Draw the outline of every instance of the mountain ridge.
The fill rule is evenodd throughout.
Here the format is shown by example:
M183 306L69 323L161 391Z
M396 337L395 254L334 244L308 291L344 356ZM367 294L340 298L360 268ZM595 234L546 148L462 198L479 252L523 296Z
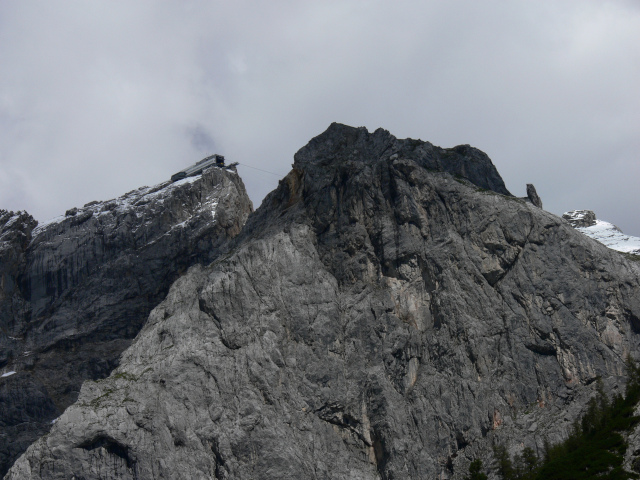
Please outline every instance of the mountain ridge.
M494 442L541 451L545 440L561 439L593 393L598 376L612 392L623 385L625 355L638 355L640 324L640 271L638 265L575 231L568 223L525 200L511 196L487 156L468 146L452 152L418 140L398 140L387 132L334 124L295 154L293 168L210 265L192 267L173 284L165 300L156 307L110 377L84 383L78 401L66 410L47 436L32 444L5 478L259 478L263 479L326 478L385 479L462 478L472 457L489 461Z

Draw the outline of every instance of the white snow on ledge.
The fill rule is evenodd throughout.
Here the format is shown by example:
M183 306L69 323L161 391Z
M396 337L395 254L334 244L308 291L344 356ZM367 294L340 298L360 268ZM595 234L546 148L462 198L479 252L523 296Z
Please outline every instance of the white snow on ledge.
M603 244L609 248L622 252L640 255L640 238L627 235L622 232L613 224L600 220L596 220L596 224L588 227L578 227L577 230Z
M2 378L10 376L17 373L18 372L12 371L5 373L0 376L0 378Z

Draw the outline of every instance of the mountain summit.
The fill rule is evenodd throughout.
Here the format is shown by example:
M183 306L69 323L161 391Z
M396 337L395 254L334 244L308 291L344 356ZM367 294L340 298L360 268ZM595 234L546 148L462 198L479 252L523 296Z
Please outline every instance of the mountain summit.
M419 140L398 140L388 132L334 124L295 154L293 168L212 263L193 267L176 281L121 358L119 366L108 378L84 383L77 402L65 411L46 436L34 443L10 470L6 479L45 478L387 479L462 478L472 458L490 459L491 444L506 443L517 450L527 445L540 453L546 438L552 442L562 438L584 408L600 376L609 390L624 385L624 356L637 355L640 327L640 271L637 264L587 238L564 221L526 200L511 196L487 155L467 145L444 149Z

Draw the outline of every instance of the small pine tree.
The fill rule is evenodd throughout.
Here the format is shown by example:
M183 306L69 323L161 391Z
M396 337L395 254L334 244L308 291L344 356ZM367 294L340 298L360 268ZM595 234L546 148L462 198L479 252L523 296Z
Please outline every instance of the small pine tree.
M631 431L640 421L640 417L634 415L635 407L640 401L640 369L631 358L627 358L628 381L624 396L618 394L609 398L605 392L603 383L599 378L596 390L596 396L589 401L585 414L575 421L568 437L564 442L552 445L544 438L544 458L539 462L532 448L526 448L512 461L505 446L500 445L494 446L494 466L496 474L504 480L590 480L596 478L603 480L619 480L640 479L640 475L623 469L623 460L627 445L624 434Z
M550 459L550 451L552 447L546 435L543 439L544 445L544 460L543 458L544 463L548 462Z
M516 472L508 452L504 445L495 445L493 448L495 463L494 467L499 476L504 480L514 480L516 477Z
M538 464L538 459L533 449L529 447L525 447L523 450L522 455L525 473L529 474L533 473L536 468Z
M487 480L487 475L482 472L482 461L478 459L472 461L469 467L469 471L470 475L464 477L464 480Z

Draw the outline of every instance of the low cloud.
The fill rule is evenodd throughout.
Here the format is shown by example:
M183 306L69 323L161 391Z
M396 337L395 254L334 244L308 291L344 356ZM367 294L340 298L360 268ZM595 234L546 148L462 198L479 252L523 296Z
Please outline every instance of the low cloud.
M635 2L570 1L566 2L390 2L360 0L311 2L129 2L1 3L0 12L0 207L28 211L41 221L92 200L111 198L142 185L157 183L187 165L215 151L240 164L240 172L256 205L277 183L278 177L247 167L254 166L282 176L289 171L295 151L334 121L375 129L382 126L398 137L421 138L444 147L467 142L489 153L513 193L523 196L525 183L534 183L547 209L558 214L574 208L587 208L631 234L640 235L640 222L634 209L640 198L634 179L640 174L639 97L637 86L640 72L640 11Z

